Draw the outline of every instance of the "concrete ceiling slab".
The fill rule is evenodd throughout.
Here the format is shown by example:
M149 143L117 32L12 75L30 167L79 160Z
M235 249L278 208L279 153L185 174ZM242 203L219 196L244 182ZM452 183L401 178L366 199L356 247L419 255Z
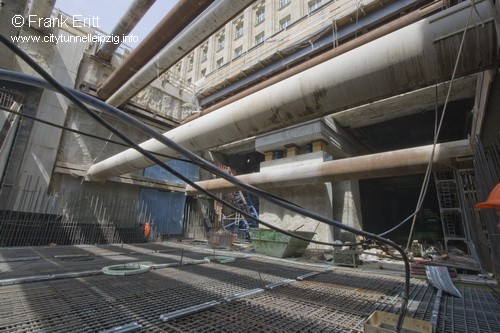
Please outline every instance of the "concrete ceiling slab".
M393 119L421 112L435 108L436 104L440 105L444 104L449 87L450 81L440 84L434 85L407 93L399 95L336 113L330 117L343 127L357 128L384 122ZM477 75L471 75L454 80L452 86L450 96L450 101L455 101L475 96L477 80Z

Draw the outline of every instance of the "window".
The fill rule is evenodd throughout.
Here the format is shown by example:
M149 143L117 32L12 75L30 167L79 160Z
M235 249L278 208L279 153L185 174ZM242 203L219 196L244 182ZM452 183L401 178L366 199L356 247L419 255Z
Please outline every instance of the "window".
M222 67L222 66L224 62L223 58L221 58L217 60L216 64L216 68L218 68Z
M255 41L255 45L258 45L264 42L264 32L261 33L257 35L256 34Z
M206 68L202 70L201 70L200 74L202 74L199 76L204 77L206 76Z
M310 13L316 10L320 7L321 7L322 1L323 0L313 0L308 3L308 12Z
M244 47L240 46L234 50L234 58L236 58L242 55L243 51L243 48Z
M290 4L291 0L280 0L280 4L279 8L281 9L281 8L285 7Z
M190 71L193 69L194 59L193 55L191 54L188 58L188 66L187 70Z
M287 28L291 23L291 16L289 15L279 21L279 24L280 30L283 30Z
M208 44L207 46L206 44L201 47L201 62L205 62L207 60L208 56Z
M262 23L265 19L265 9L262 7L256 11L256 20L257 24L258 24Z
M225 39L224 35L223 35L218 38L218 51L223 50L225 45Z
M243 22L238 23L235 27L235 37L236 35L235 39L237 39L243 36Z

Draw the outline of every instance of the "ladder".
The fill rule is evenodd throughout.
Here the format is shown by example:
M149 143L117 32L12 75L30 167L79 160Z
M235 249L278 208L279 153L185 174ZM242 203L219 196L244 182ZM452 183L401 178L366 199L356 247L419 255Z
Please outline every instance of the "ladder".
M448 246L450 241L464 241L467 245L467 240L464 225L464 217L459 196L459 191L455 175L451 172L435 172L434 174L436 190L438 199L442 226L444 241L444 248L447 253L448 251Z

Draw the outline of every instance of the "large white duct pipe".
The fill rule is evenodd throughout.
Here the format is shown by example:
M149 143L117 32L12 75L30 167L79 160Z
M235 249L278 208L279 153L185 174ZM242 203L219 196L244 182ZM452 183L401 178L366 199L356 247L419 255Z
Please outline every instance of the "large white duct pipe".
M267 188L293 186L336 181L367 179L385 177L391 177L423 173L425 172L432 153L432 145L418 147L337 160L291 167L283 167L269 168L262 172L243 175L237 177L240 181L263 189ZM471 154L471 148L468 140L460 140L436 145L434 160L434 170L448 170L453 164L453 157L466 156ZM236 187L231 183L223 179L215 179L196 183L207 191L218 192L234 191ZM198 193L193 187L187 186L187 193L192 195Z
M103 43L99 48L96 53L98 57L106 61L110 60L115 52L123 41L124 37L130 34L130 33L154 3L156 0L133 0L125 13L109 35L113 38L112 39ZM121 40L119 44L113 39L117 37Z
M460 4L359 47L221 108L163 134L172 140L190 150L200 151L318 118L352 107L448 80L452 74L464 28L471 11L469 2ZM472 13L470 30L467 35L456 75L461 76L480 71L493 65L496 58L496 41L492 7L489 1L476 1L476 8ZM153 164L134 150L130 149L89 167L87 176L91 180L103 180L149 166ZM141 144L144 149L168 155L177 155L174 151L153 139Z
M211 35L228 21L251 4L255 0L219 0L210 6L175 38L163 48L161 52L150 61L142 68L128 81L109 98L106 102L111 105L118 106L129 100L160 75L171 67L191 50Z

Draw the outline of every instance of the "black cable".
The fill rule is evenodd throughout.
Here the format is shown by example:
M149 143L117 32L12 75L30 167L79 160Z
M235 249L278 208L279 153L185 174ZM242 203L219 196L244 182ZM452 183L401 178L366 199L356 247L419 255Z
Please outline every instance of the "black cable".
M0 68L0 79L20 83L26 84L40 88L58 91L46 81L42 79L24 74L19 73L6 70ZM106 109L111 107L109 105L101 101L72 88L64 87L74 95L81 100L97 109L101 112L106 112ZM66 127L63 127L40 119L35 117L20 113L11 110L5 109L5 111L11 112L46 124L84 135L93 136L90 134ZM158 156L189 163L202 167L198 162L173 156L150 151L149 152ZM95 136L95 138L112 143L131 148L131 146L127 144L118 142L110 139ZM283 201L300 208L304 209L303 207L287 200L279 197L271 193L265 192L267 195ZM333 243L329 244L333 246L343 246ZM147 135L152 136L149 131Z
M139 147L138 151L152 161L164 169L193 187L199 191L204 193L216 201L232 209L246 217L272 229L288 236L321 245L334 246L344 246L338 244L323 242L309 239L274 226L257 218L233 205L219 198L215 195L201 188L201 187L173 169L166 165L160 160L155 157L152 153ZM90 111L91 116L94 115L99 118L96 120L119 137L123 140L130 143L125 145L128 147L132 146L133 147L138 146L118 131L111 125L101 118L93 111L85 107L84 112ZM188 161L192 163L197 164L195 161ZM8 72L4 70L0 70L3 73ZM20 79L16 82L22 82Z
M74 129L52 123L33 116L0 107L2 109L8 112L32 119L39 122L65 130L105 141L130 148L132 147L128 144L97 136ZM202 167L199 163L189 160L146 150L155 155L175 160L183 161L189 163ZM31 77L32 80L25 82L19 78L12 81L34 85L34 82L38 82L37 87L49 89L51 87L45 87L46 81L43 82L36 78ZM336 247L346 246L345 244L341 244L322 242L311 240L309 242ZM0 78L9 80L13 78L8 73L9 71L0 69ZM268 195L276 198L303 209L301 206L282 198L281 198L269 192ZM13 72L9 72L17 76L27 77L25 75ZM267 226L266 222L252 218L252 219L261 223ZM286 232L285 230L277 228L273 230ZM300 236L298 237L303 240L309 240ZM294 234L289 234L293 237L299 236ZM358 244L349 244L350 247ZM78 95L74 90L74 94ZM71 89L66 87L66 89L71 90Z
M125 143L117 141L85 132L78 130L65 126L60 125L26 114L5 108L0 106L0 109L10 113L18 115L53 127L78 134L96 139L118 145L129 148L131 148L131 146ZM193 161L168 155L150 151L147 151L157 156L189 163L199 166L199 164ZM321 245L326 245L336 247L347 246L347 244L341 244L322 242L317 243ZM363 245L369 241L363 241L356 243L349 243L348 246L352 246ZM303 208L301 206L282 198L280 199L283 200L298 207ZM268 193L269 195L274 197L279 198L271 193ZM285 231L282 229L276 229L276 231ZM318 241L310 240L310 242L316 243ZM266 225L266 223L261 221L262 225ZM308 240L305 238L300 238L303 240Z
M162 135L136 119L121 111L101 101L72 88L63 87L68 91L81 100L102 112L104 112L114 117L135 127L145 134L158 140L167 146L169 141L165 143L166 138ZM49 90L57 90L45 80L24 74L19 73L6 70L0 69L0 79L8 80L14 82L26 84ZM276 200L282 201L291 206L305 210L305 209L296 204L269 193L253 187L250 187L263 193L261 196L271 197ZM216 173L223 178L229 176L216 167L210 164L206 161L200 158L203 163L199 163L198 161L189 160L190 163L193 163L203 168L203 165L207 164L216 169L211 169L212 173ZM178 159L180 158L169 156L174 159ZM332 246L337 246L337 244L332 244ZM187 160L179 159L186 162Z
M16 111L0 106L1 110L23 117L60 129L78 134L96 139L118 145L129 148L131 146L125 143L110 139L85 132L65 126L60 125L20 112ZM198 166L198 164L190 160L168 155L150 151L147 151L159 157L163 157L168 159L180 161L193 164Z
M227 180L245 190L260 197L263 197L270 202L297 213L303 215L332 226L366 237L395 248L400 253L405 265L405 286L400 315L396 327L396 331L400 330L407 307L409 292L409 283L410 271L408 258L402 248L392 241L379 236L341 223L283 201L276 197L271 196L257 188L241 182L236 177L229 175L190 151L182 147L166 137L148 127L132 117L115 108L109 106L107 110L118 116L137 128L152 134L151 136L167 146L188 158L198 162L207 170ZM155 163L159 164L177 177L185 181L188 180L195 189L208 195L219 202L223 201L214 195L204 190L200 186L189 180L179 173L167 166L155 156L149 153L111 125L102 119L93 111L85 105L68 90L60 84L26 54L8 39L0 33L0 41L27 63L62 94L70 100L77 106L86 112L95 120L112 132L125 142L131 145L136 150L144 156ZM234 206L233 209L241 213L245 213ZM249 216L250 219L257 220L253 217Z

